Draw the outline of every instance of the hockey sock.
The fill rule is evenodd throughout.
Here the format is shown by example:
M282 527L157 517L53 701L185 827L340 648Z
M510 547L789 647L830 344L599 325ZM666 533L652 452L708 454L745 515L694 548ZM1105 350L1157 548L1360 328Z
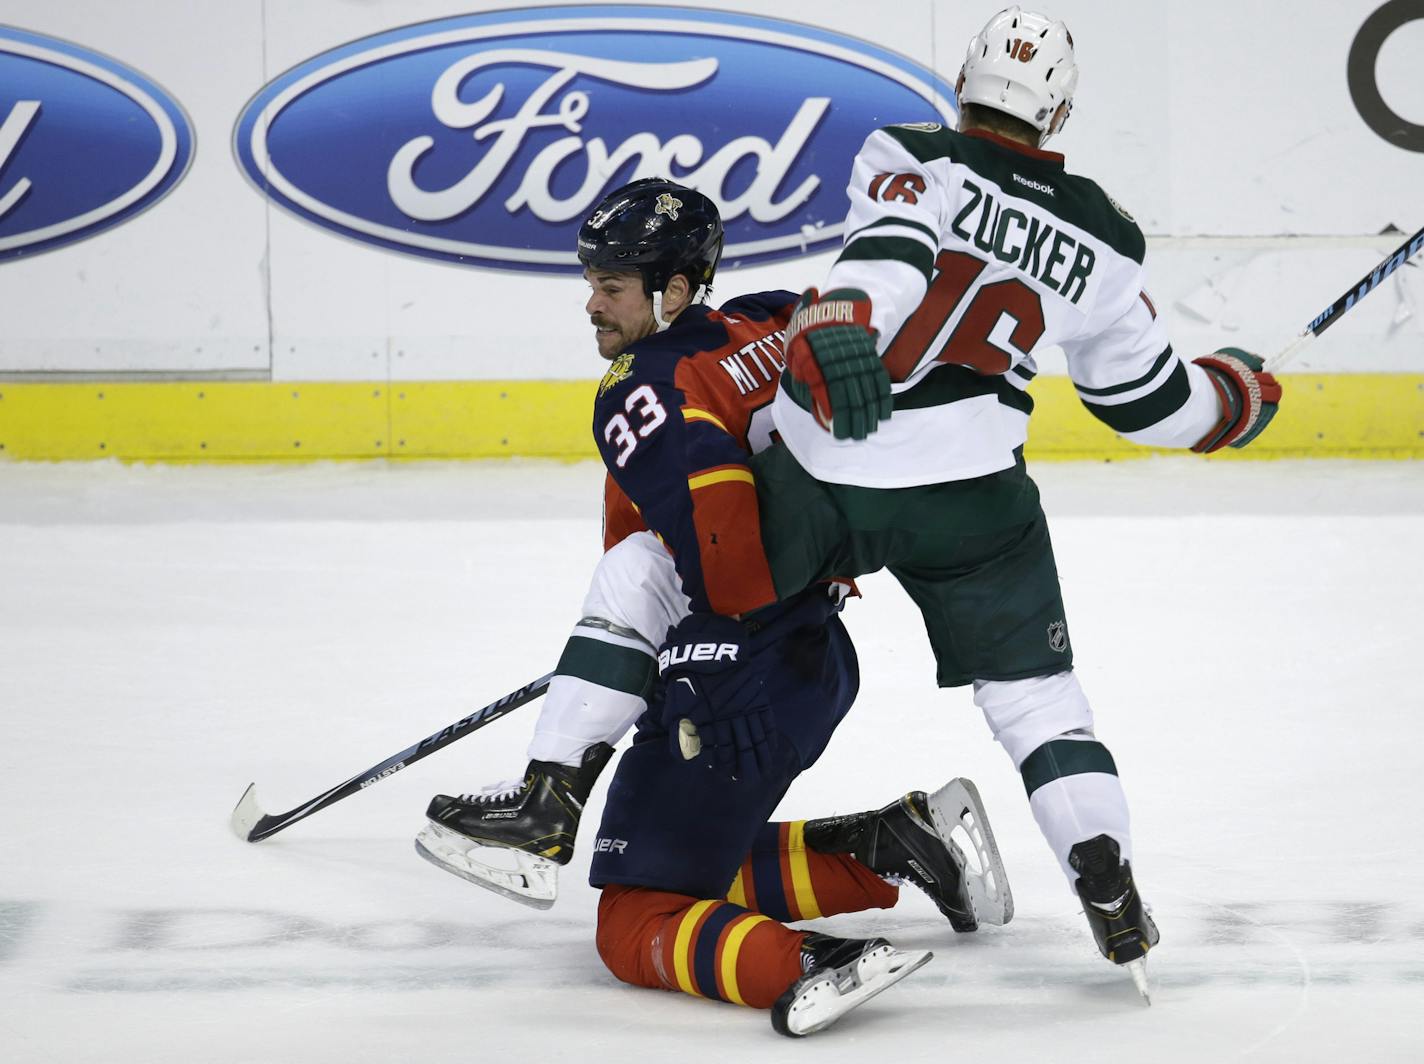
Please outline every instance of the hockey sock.
M1040 746L1023 761L1021 772L1035 819L1072 887L1079 875L1068 863L1069 852L1075 844L1105 834L1117 841L1123 860L1131 860L1130 822L1126 798L1109 750L1096 740L1061 737Z
M801 945L806 933L793 931L768 917L729 903L633 886L609 885L603 889L598 912L597 946L604 963L618 979L634 985L671 990L757 1008L769 1008L801 975Z
M770 822L761 828L726 897L730 902L781 921L796 921L869 909L894 907L900 891L849 854L825 854L806 848L803 832L805 821Z
M614 745L646 708L645 695L655 671L655 662L649 651L635 640L581 623L572 633L558 662L528 750L530 759L578 766L585 749L602 740Z

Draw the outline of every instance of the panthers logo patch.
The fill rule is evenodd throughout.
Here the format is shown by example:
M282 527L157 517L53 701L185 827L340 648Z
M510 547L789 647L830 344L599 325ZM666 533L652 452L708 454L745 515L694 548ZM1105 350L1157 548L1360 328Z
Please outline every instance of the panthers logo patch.
M657 198L655 206L655 214L668 216L675 222L678 218L678 212L684 205L682 201L665 192Z
M618 384L631 376L634 357L633 353L626 352L615 358L600 382L598 394L601 397Z

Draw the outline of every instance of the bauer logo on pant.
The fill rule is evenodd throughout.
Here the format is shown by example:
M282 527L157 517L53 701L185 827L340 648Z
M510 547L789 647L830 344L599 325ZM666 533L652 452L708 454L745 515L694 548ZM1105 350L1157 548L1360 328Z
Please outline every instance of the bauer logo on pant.
M659 673L666 672L667 668L694 662L737 661L739 648L737 644L729 643L701 642L670 647L661 651L658 658Z

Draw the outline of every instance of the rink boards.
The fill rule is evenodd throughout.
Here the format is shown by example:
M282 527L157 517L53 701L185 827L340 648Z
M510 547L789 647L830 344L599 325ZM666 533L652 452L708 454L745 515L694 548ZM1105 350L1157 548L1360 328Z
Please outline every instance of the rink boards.
M426 459L516 456L577 459L595 456L589 418L595 381L364 382L118 382L0 383L0 456L27 460L248 461L384 458ZM1296 457L1424 458L1424 374L1376 373L1370 374L1297 374L1285 378L1285 399L1272 426L1252 447L1222 457L1257 459ZM1036 402L1027 454L1034 460L1126 459L1161 453L1126 442L1083 409L1066 377L1041 377L1030 390Z

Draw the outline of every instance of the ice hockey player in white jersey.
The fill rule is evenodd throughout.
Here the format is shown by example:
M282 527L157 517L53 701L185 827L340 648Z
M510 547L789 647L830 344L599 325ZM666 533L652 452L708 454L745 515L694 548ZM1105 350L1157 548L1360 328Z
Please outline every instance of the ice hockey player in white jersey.
M1107 426L1136 443L1206 452L1247 445L1266 427L1280 399L1280 387L1255 356L1230 348L1187 362L1175 353L1145 288L1143 235L1130 216L1092 181L1066 172L1063 157L1041 146L1068 118L1078 77L1072 39L1063 22L1012 7L994 16L970 43L958 83L959 129L929 124L891 126L870 134L853 165L845 245L822 287L805 292L788 326L787 365L773 409L784 444L755 458L764 541L779 596L831 572L854 576L887 567L920 606L937 660L940 686L973 684L975 700L1023 779L1035 818L1079 898L1104 957L1128 967L1146 997L1145 955L1160 937L1136 890L1127 804L1110 751L1095 736L1092 711L1072 669L1072 646L1037 490L1023 465L1037 355L1052 344L1061 347L1081 401Z

